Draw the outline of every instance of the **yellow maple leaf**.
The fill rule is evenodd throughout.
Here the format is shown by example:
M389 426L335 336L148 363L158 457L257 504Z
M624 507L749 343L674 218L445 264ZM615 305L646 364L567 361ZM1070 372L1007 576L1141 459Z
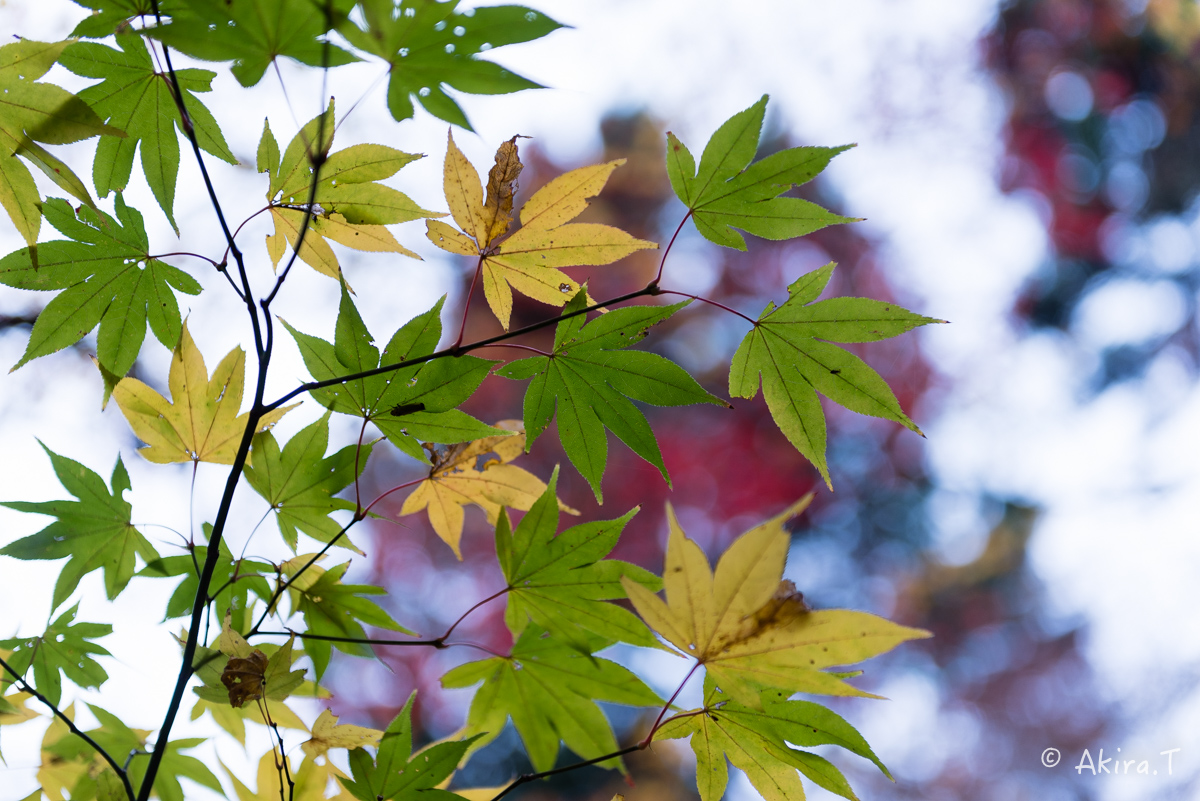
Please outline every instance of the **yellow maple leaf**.
M241 348L235 348L220 362L210 378L202 355L192 339L185 320L180 339L173 353L168 380L172 400L168 400L141 381L128 377L121 380L113 390L113 396L133 431L148 446L138 451L149 461L156 463L203 461L221 464L232 464L248 420L248 413L238 414L243 396L245 355ZM272 411L259 419L257 431L265 431L298 403Z
M284 772L274 750L266 752L259 761L257 773L257 792L251 790L236 777L224 763L219 761L221 766L232 781L238 801L277 801L282 798L288 798L292 801L326 801L326 789L330 779L346 775L330 763L318 764L313 759L306 759L297 770L289 758L287 775L294 785L289 788L285 783ZM353 797L341 787L340 783L336 783L340 791L333 799L345 799L353 801Z
M502 144L490 175L486 203L478 173L449 137L444 170L444 192L453 218L461 230L436 220L427 220L427 235L436 246L451 253L479 257L485 295L496 317L507 330L512 311L512 289L543 303L562 307L581 287L558 268L573 266L610 264L640 249L656 248L658 244L636 238L619 229L601 224L568 222L588 208L588 198L598 195L614 169L624 163L623 159L573 170L551 181L532 195L520 212L521 228L504 238L510 226L515 179L521 171L514 140Z
M463 526L465 505L474 504L484 510L490 525L495 526L502 507L527 511L546 489L546 484L529 472L509 463L524 451L525 437L522 422L514 420L501 420L495 427L520 432L510 436L499 435L450 446L440 451L429 445L424 446L432 452L433 462L428 479L421 482L405 501L399 514L408 515L426 509L433 529L454 551L461 560L460 542ZM476 465L479 457L493 452L498 458L487 460L481 468ZM571 515L579 512L559 501L559 508Z
M668 514L670 531L663 577L666 602L641 585L623 577L622 582L635 609L652 628L683 653L698 660L722 691L741 703L757 708L763 688L821 694L870 696L823 668L854 664L884 652L906 640L931 636L928 632L899 625L867 613L849 610L811 611L791 582L782 579L790 538L782 525L811 502L811 493L778 516L740 536L721 557L714 572L701 548L684 534L669 505Z
M70 792L80 778L88 772L90 760L80 758L69 760L55 754L52 749L59 740L65 737L73 736L65 722L55 716L43 736L41 751L42 762L37 771L36 778L45 796L52 801L64 801L64 790ZM75 717L74 703L62 711L68 719L74 721Z
M354 749L367 745L377 746L383 735L382 731L371 728L349 724L337 724L338 718L327 708L319 716L312 726L311 738L300 746L309 757L314 758L322 755L332 748Z
M299 258L321 273L337 279L341 270L336 256L326 240L330 240L359 251L376 252L394 252L420 260L420 256L399 243L384 225L352 224L338 212L313 216L300 248ZM275 232L267 237L268 253L276 269L287 245L294 248L300 234L306 211L282 207L272 207L271 212L275 225Z
M17 711L11 712L0 712L0 726L12 726L41 716L37 712L24 705L32 697L29 693L18 691L2 697Z

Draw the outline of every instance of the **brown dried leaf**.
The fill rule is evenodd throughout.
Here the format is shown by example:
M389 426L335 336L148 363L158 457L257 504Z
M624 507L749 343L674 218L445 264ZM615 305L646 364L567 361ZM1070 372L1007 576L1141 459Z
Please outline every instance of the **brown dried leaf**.
M487 187L487 195L484 203L482 218L485 241L480 244L484 249L493 241L507 232L512 222L513 199L518 187L516 182L523 168L520 161L516 141L520 136L515 137L501 144L495 155L495 165L490 169Z
M221 676L221 680L227 689L231 706L239 709L247 701L263 698L263 686L265 674L268 664L268 657L260 650L254 649L248 657L240 658L236 657L230 658Z

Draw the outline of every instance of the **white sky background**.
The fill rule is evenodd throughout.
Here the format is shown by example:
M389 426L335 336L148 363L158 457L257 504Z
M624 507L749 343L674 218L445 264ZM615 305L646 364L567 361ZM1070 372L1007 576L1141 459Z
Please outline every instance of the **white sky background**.
M649 108L696 151L719 122L769 92L769 118L811 144L859 143L828 170L850 214L867 217L862 230L885 241L893 281L924 312L953 322L919 333L936 367L954 382L938 409L919 410L938 483L936 537L947 560L967 561L981 548L986 526L976 505L980 492L1025 498L1047 508L1031 547L1034 567L1048 584L1054 614L1085 614L1092 625L1089 651L1111 697L1149 706L1145 675L1172 675L1197 657L1200 627L1185 606L1200 559L1196 442L1200 441L1200 395L1169 354L1154 364L1143 381L1114 388L1083 404L1080 385L1092 368L1084 352L1052 335L1017 340L1006 320L1017 290L1044 257L1045 237L1033 208L995 189L1004 101L979 70L977 39L995 15L990 0L843 0L837 3L632 0L546 0L531 4L575 29L494 53L494 59L554 89L494 98L467 97L462 103L480 135L456 131L456 140L477 165L489 165L496 143L516 133L531 135L556 158L577 159L597 151L597 121L612 108ZM116 407L99 412L100 382L88 362L70 352L39 360L0 380L0 496L7 500L65 497L35 439L108 477L118 449L132 473L135 519L186 529L189 469L149 470ZM178 650L156 620L167 595L151 582L135 582L115 605L83 602L82 620L120 620L125 628L103 642L118 657L102 699L135 726L155 728L173 684ZM428 257L426 262L350 257L343 261L369 329L385 335L455 286L452 264L438 259L416 223L396 229L401 242ZM283 147L296 128L271 74L234 107L210 103L243 170L208 160L234 222L261 207L263 187L252 167L264 112ZM335 147L371 140L430 155L389 181L429 208L442 209L440 174L447 125L426 115L398 126L385 114L381 85L339 131ZM896 685L888 715L860 717L874 746L900 777L919 774L955 747L951 728L937 725L928 708L938 691L906 681ZM178 247L135 167L129 198L145 215L155 248L213 253L219 236L205 198L183 194L198 176L185 150L175 210L185 238ZM0 565L0 637L41 632L57 565L4 560ZM205 295L180 300L210 367L249 334L225 284L200 268ZM298 264L277 310L308 333L330 336L337 302L333 283ZM0 5L0 31L48 40L64 37L79 16L73 5L12 0ZM1193 765L1199 744L1183 705L1139 739L1146 752L1184 746L1182 759ZM1088 311L1095 331L1153 326L1156 305L1111 303ZM22 738L33 725L3 734L13 783L31 787L37 742ZM340 115L379 74L377 66L361 64L331 73ZM289 337L281 337L270 396L280 395L306 376ZM212 518L224 470L205 465L197 484L195 523ZM283 68L301 124L319 109L299 69ZM0 510L0 542L37 531L46 519ZM264 288L268 286L262 224L242 238ZM35 306L30 294L0 287L0 311L13 314ZM310 401L277 429L284 438L319 414ZM15 363L24 347L23 336L0 337L0 362ZM164 381L168 352L150 342L144 360ZM1142 797L1150 787L1105 781L1111 798ZM242 519L256 520L261 509L240 491ZM5 254L21 245L8 227L0 229L0 248ZM213 98L237 85L227 73L218 77ZM84 596L100 592L98 573L83 582ZM147 531L166 554L172 534ZM86 178L87 161L67 151L70 163ZM75 88L83 84L58 70L50 78ZM357 434L335 420L334 437Z

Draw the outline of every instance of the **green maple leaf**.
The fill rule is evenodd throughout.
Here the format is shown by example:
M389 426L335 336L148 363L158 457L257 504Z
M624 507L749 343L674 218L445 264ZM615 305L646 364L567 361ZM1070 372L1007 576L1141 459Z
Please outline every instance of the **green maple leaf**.
M53 559L68 558L57 579L52 598L52 610L57 608L74 592L82 576L94 570L103 569L108 599L112 600L126 587L136 568L135 554L148 563L158 557L157 551L131 523L131 505L121 497L131 486L127 471L119 456L112 474L110 491L100 476L80 463L54 453L42 444L61 483L77 500L34 502L10 501L0 505L23 512L53 516L58 519L37 533L11 543L0 550L0 554L20 559Z
M136 149L140 149L143 173L158 202L177 234L179 230L172 213L180 158L177 129L186 136L168 76L155 71L150 55L140 36L134 33L117 34L119 50L96 43L77 43L66 49L58 61L76 75L103 80L78 94L107 122L126 131L127 137L102 136L98 145L93 168L93 180L98 194L103 198L113 190L122 191L128 186ZM175 72L200 148L229 163L237 165L213 116L193 93L210 91L215 72L196 69L182 69Z
M444 85L471 94L504 94L542 86L513 73L492 62L479 58L478 54L505 45L535 40L563 26L545 15L520 5L477 7L466 13L457 10L458 1L406 0L398 4L390 0L367 0L361 3L363 27L347 22L338 29L353 45L386 61L391 69L386 102L394 119L400 121L414 116L413 96L432 115L471 131L470 123L458 103L444 91Z
M13 156L22 156L68 193L94 208L94 203L82 181L64 164L36 143L67 144L103 134L123 136L121 131L106 125L84 101L56 85L37 82L53 65L70 42L44 43L31 40L21 40L0 47L0 202L27 243L34 248L40 228L39 195L29 170Z
M56 706L62 698L62 674L80 687L89 688L99 687L108 677L103 668L93 659L91 655L110 655L106 649L90 641L112 633L112 625L96 623L73 623L78 609L77 603L53 621L42 635L30 638L13 638L0 641L0 648L12 650L12 655L5 660L19 673L23 674L32 666L36 688Z
M205 742L205 738L188 738L171 741L165 750L161 764L154 780L153 792L162 801L184 801L185 796L179 779L185 778L219 794L223 793L219 780L200 759L181 753L187 749L194 748ZM127 754L147 751L146 737L148 733L130 729L115 715L97 706L87 705L101 726L85 733L109 754ZM79 737L62 737L45 750L64 761L95 757L96 751ZM143 783L149 760L143 757L129 760L128 773L132 786L136 789ZM71 798L95 798L96 782L85 772L71 792Z
M327 458L329 411L322 418L300 431L288 441L281 451L273 434L268 430L255 436L244 472L251 486L270 504L283 537L294 553L297 545L297 529L322 542L330 542L344 528L328 516L332 511L356 509L356 503L333 497L362 474L371 451L372 444L346 446ZM358 550L344 535L337 543L353 550Z
M348 562L326 570L314 564L306 568L292 583L288 589L293 611L303 615L308 634L359 639L367 638L363 624L411 635L413 632L394 621L390 615L374 602L363 596L387 594L384 589L371 585L343 584L341 579L349 566ZM331 656L331 642L326 640L311 639L306 642L306 651L312 659L318 681L323 674ZM352 642L332 642L333 646L346 653L367 657L374 655L369 646ZM310 561L311 556L300 555L282 565L283 575L293 576Z
M152 0L73 0L76 4L92 10L92 14L77 24L70 36L99 39L106 37L115 32L129 27L128 23L138 17L151 18L155 17L155 6ZM160 0L157 5L158 13L165 16L173 15L178 7L176 0Z
M453 793L435 788L454 772L465 753L477 736L464 740L439 743L412 755L413 739L411 715L416 693L415 689L400 712L384 732L374 761L364 748L354 748L348 755L353 780L339 776L340 783L359 801L376 801L383 798L392 801L450 801L461 797Z
M757 148L768 97L764 95L757 103L727 120L713 135L704 149L698 170L691 152L672 134L668 132L667 171L674 191L688 208L700 233L717 244L746 251L746 242L734 228L771 240L783 240L802 236L832 224L857 221L834 214L806 200L778 195L808 181L824 169L834 156L850 147L796 147L777 152L751 165Z
M499 376L518 380L531 379L523 401L528 450L557 413L559 437L569 458L592 487L598 501L602 499L601 484L607 457L606 427L636 453L659 469L669 486L670 482L658 444L647 420L630 399L662 407L701 403L729 405L707 392L679 366L658 354L623 349L645 338L649 328L671 316L690 301L668 306L643 305L615 309L586 324L583 313L561 321L556 330L553 354L513 361L496 371ZM564 314L586 307L586 289L581 289L564 308Z
M271 587L261 574L274 572L273 565L254 560L233 557L226 542L223 538L219 545L219 555L208 590L218 590L212 601L219 616L232 612L234 625L240 632L250 628L251 593L265 601L271 598ZM199 589L199 576L207 558L208 545L193 545L187 554L160 558L148 563L138 575L156 578L184 577L169 599L164 612L164 620L190 615ZM202 527L206 539L211 539L212 525L206 522Z
M451 444L511 433L488 426L456 408L474 393L495 362L466 355L433 360L376 376L311 391L314 400L333 411L371 420L398 449L425 463L429 459L418 440ZM297 343L306 366L314 379L320 381L428 355L434 351L441 336L440 312L445 298L398 329L380 353L344 285L333 343L300 332L283 322Z
M284 56L314 67L344 65L358 60L353 54L321 38L330 30L323 2L318 5L306 0L180 0L169 23L147 30L148 34L192 57L207 61L234 61L231 72L242 86L247 87L257 84L267 68L277 57ZM337 18L342 15L335 10L333 16Z
M895 304L864 298L834 298L813 303L827 284L835 265L831 263L801 277L789 287L789 298L780 306L769 304L734 354L729 375L730 396L754 398L760 384L774 421L798 450L819 469L827 484L832 487L825 456L826 432L824 415L817 392L854 411L895 421L919 434L919 428L906 416L885 380L857 356L829 342L871 342L893 337L919 326L942 321L909 312Z
M605 601L628 597L620 582L623 575L655 592L662 586L658 578L642 568L620 560L602 559L614 548L625 525L637 513L638 507L616 520L589 522L574 526L555 536L560 516L556 496L557 468L546 490L513 531L503 510L496 528L496 548L499 562L509 587L505 620L514 637L519 637L530 622L583 649L597 636L647 647L658 647L658 642L643 623L628 610Z
M655 739L676 739L690 736L692 748L697 758L697 783L702 801L715 801L723 796L727 780L726 758L744 772L761 795L769 801L784 801L806 797L797 771L828 791L853 801L857 798L840 770L820 755L791 746L810 747L829 744L837 745L872 761L890 779L891 775L858 731L833 711L814 703L788 699L785 693L769 692L763 694L759 708L748 707L731 700L706 679L704 707L686 712L667 722L656 732Z
M70 239L39 243L36 260L30 247L0 258L0 283L29 290L64 290L47 304L35 321L25 353L13 370L36 358L72 345L98 325L97 351L100 364L115 376L124 376L135 362L145 336L146 324L165 347L172 350L180 340L182 321L173 289L194 295L201 291L201 285L187 273L149 256L149 246L140 212L125 204L119 193L116 198L116 217L81 206L77 214L64 199L48 199L42 207L47 220Z
M485 734L471 749L476 750L497 737L510 716L523 741L535 770L541 771L553 768L561 742L586 760L618 750L614 734L596 700L635 706L655 706L663 703L636 675L614 662L592 655L613 641L591 637L586 653L546 635L538 626L528 625L513 647L510 657L497 657L462 665L443 675L442 684L448 688L466 687L483 682L473 698L464 733ZM618 759L601 764L618 767Z

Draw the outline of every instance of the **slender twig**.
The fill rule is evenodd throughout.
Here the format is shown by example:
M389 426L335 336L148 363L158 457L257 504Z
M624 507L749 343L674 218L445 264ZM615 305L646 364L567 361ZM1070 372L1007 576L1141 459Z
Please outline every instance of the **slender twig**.
M385 492L379 496L363 510L364 517L369 513L373 507L390 494L427 480L427 477L422 477L401 484Z
M757 321L750 317L726 305L714 300L704 297L679 291L662 289L660 294L675 295L685 297L705 303L721 309L727 312L742 318L752 324L757 325Z
M227 243L228 251L233 257L237 266L242 286L240 292L234 287L247 307L250 315L257 353L261 363L264 353L258 314L252 300L252 292L242 253L236 244L204 161L191 117L183 101L184 94L171 60L169 48L164 43L161 50L167 67L170 86L179 115L182 128L190 143L204 182L209 198ZM161 26L161 14L157 0L150 0L157 23ZM152 760L152 767L157 770L157 761Z
M183 100L184 95L170 57L169 47L162 47L171 87L183 130L192 146L209 198L239 272L242 288L240 294L250 316L259 362L254 401L228 476L214 523L203 568L200 575L189 627L176 684L162 723L136 801L147 801L168 746L171 729L179 712L186 689L195 669L193 664L203 619L209 606L207 590L219 561L221 540L253 435L263 414L262 400L265 390L270 353L265 350L257 310L252 299L252 292L242 253L236 245L201 153L194 126ZM161 15L157 0L151 0L155 18L161 25Z
M302 127L297 117L278 64L278 60L273 60L272 65L287 107L294 123L297 128Z
M127 796L130 801L134 801L135 794L125 769L115 761L111 755L87 734L77 727L75 723L50 700L31 685L1 657L0 666L13 677L23 691L27 692L36 698L49 708L53 714L65 724L71 732L83 740L100 755L111 766L122 782Z
M688 672L679 686L664 705L651 728L649 733L642 743L648 745L661 724L666 713L670 708L684 687L702 663L697 661Z
M552 354L537 348L515 343L494 343L496 344L482 345L478 349L499 348L508 348L524 350L538 354L542 356L550 356Z
M381 73L367 88L342 116L342 119L335 124L335 134L342 124L344 124L360 104L364 100L377 88L382 81L390 75L390 69Z
M366 427L369 421L369 417L364 417L356 445L354 469L355 469L354 478L355 503L356 513L361 513L362 509L360 489L360 460L362 445Z
M477 263L470 286L467 293L458 335L453 346L456 349L461 346L465 332L465 328L470 307L474 290L481 272L484 258L482 255Z
M330 45L327 37L322 46L322 65L321 106L318 116L318 125L315 150L306 142L307 153L312 170L312 180L306 205L306 213L290 258L284 269L280 272L272 289L266 298L260 300L260 305L265 315L270 319L269 308L275 297L282 287L298 257L312 220L320 169L327 159L326 149L332 141L333 130L327 144L325 138L327 120L329 107L326 100L329 65ZM324 8L327 28L333 28L332 13L332 0L327 0Z
M567 772L615 758L644 749L646 745L639 743L602 756L554 769L520 776L494 797L490 801L498 801L521 785L540 779Z
M460 616L438 640L443 642L448 639L457 626L462 623L465 618L474 611L489 602L500 597L510 591L511 587L506 587L501 590L486 598L476 603Z
M666 259L669 254L676 239L689 218L691 217L693 212L689 209L675 231L663 253L655 279L651 283L652 286L657 286L662 277Z
M294 636L303 640L313 640L370 645L405 646L427 646L440 649L448 647L440 638L432 640L404 640L389 638L361 638L314 634L287 629L286 631L257 631L252 633L259 636Z
M271 411L305 392L384 374L418 364L422 364L438 359L459 355L548 327L582 314L639 297L661 294L661 290L654 286L647 287L523 327L456 348L448 347L425 356L417 357L336 378L305 383L264 407L265 411Z
M128 771L130 765L135 756L149 756L149 752L144 750L134 748L136 749L131 749L127 756L123 766L124 770Z
M266 608L247 636L259 633L260 628L268 617L271 611L287 589L308 569L318 561L345 535L349 528L362 518L357 515L348 523L319 551L315 554L295 573L284 582L279 585L268 602Z
M521 785L554 775L571 771L648 748L651 744L655 733L661 728L664 716L684 687L701 664L697 662L692 668L663 707L646 737L636 744L612 753L551 770L521 775L490 800L498 801ZM674 716L668 720L683 718L703 713L707 710L697 710Z
M274 204L269 204L250 215L240 223L233 233L234 239L239 234L243 227L260 214L270 211L273 207ZM228 246L223 256L223 260L228 258L229 253Z
M187 252L171 252L146 256L149 260L161 260L166 257L185 256L199 259L207 262L218 269L222 269L221 264L210 258L197 253Z

